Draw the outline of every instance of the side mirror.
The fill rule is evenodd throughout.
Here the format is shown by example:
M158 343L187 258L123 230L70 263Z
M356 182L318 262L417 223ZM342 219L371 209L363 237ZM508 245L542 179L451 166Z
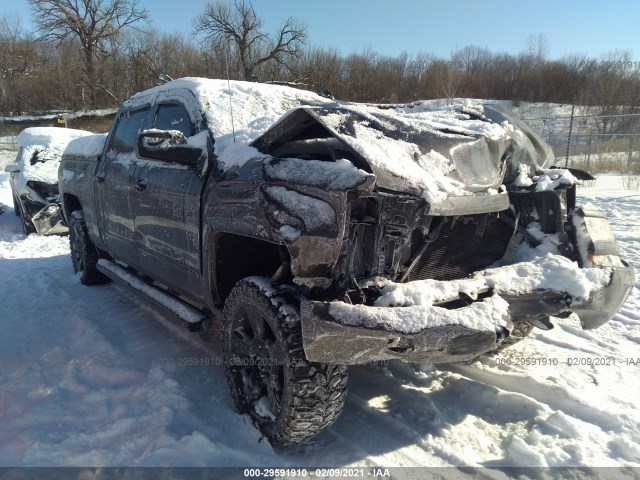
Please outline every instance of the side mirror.
M11 173L17 173L21 170L19 165L14 163L15 164L9 164L5 166L4 171L4 172Z
M137 142L137 152L139 157L179 163L191 166L197 166L205 153L204 149L189 145L185 137L180 131L174 130L159 130L153 129L141 132L138 137Z

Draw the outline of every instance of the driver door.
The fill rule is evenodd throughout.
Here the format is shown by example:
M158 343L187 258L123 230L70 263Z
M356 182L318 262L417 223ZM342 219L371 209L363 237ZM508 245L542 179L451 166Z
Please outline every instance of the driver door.
M139 160L135 174L133 194L135 241L141 267L154 277L180 291L191 293L198 292L200 287L200 201L204 180L200 169L183 163L150 159ZM164 103L157 106L153 116L152 128L160 130L180 130L187 138L195 134L196 129L187 112L180 103Z

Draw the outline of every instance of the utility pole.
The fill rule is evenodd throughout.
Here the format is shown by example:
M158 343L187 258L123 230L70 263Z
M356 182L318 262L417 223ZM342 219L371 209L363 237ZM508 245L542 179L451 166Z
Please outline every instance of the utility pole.
M592 142L592 136L593 128L589 126L589 133L587 145L587 151L586 168L588 172L590 169L590 161Z
M572 105L568 136L567 145L565 164L565 168L568 168L568 164L570 149L573 125L575 109L576 97L575 93L572 98Z

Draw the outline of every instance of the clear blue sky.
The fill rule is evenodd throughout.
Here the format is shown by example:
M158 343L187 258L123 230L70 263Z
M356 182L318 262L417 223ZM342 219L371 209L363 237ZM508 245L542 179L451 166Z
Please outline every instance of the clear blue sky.
M368 47L381 54L396 55L403 51L413 54L421 50L446 58L455 49L470 45L486 47L493 51L516 53L525 50L528 36L542 34L546 35L551 59L570 53L583 53L595 58L614 50L630 50L634 61L640 61L640 0L605 1L549 0L520 1L514 0L277 0L253 0L254 6L259 16L263 18L269 31L274 31L289 16L299 19L306 25L310 44L338 48L344 53L359 52ZM163 31L191 34L192 19L204 10L207 0L138 0L149 12L152 26ZM0 0L0 15L13 13L19 16L26 27L31 27L31 15L27 0Z

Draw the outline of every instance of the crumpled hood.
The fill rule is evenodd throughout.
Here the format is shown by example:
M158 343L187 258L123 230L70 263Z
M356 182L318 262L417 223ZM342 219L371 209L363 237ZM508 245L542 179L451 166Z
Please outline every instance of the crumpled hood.
M343 104L336 104L324 107L303 107L291 110L251 144L263 153L269 153L287 142L327 137L334 137L350 150L359 167L374 173L379 187L420 196L432 203L444 202L447 197L494 193L502 183L514 181L521 163L528 165L532 174L552 156L550 148L529 129L501 107L490 105L455 106L437 110L427 110L419 105L407 106L374 106Z

